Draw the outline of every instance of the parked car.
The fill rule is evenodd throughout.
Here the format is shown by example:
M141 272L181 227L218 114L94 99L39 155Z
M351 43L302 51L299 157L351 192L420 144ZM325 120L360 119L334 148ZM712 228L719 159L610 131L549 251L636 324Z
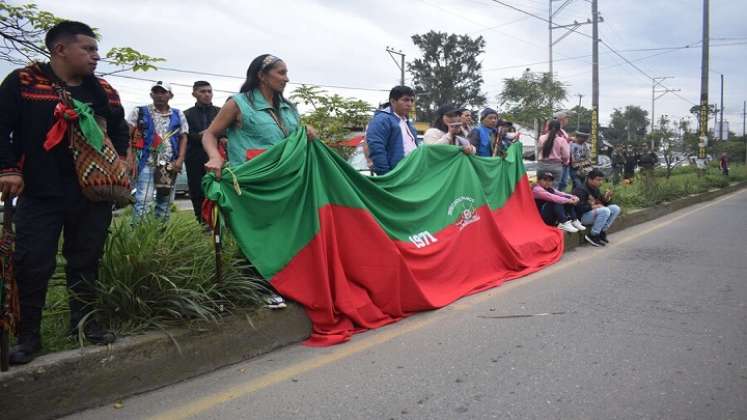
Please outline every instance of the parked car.
M185 168L182 168L181 172L177 176L175 183L175 195L179 197L184 197L188 195L189 191L188 185L188 181Z

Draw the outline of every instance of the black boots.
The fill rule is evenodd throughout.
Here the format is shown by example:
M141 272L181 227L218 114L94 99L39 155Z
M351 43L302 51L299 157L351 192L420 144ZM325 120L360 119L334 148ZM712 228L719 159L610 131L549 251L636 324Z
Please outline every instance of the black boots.
M85 323L83 334L86 340L94 344L105 345L113 343L116 339L116 337L114 333L107 330L100 326L97 321L91 320ZM70 335L74 340L78 339L79 331L76 323L75 326L71 328Z
M16 345L12 347L9 357L10 365L17 365L26 364L34 360L38 352L42 349L40 334L28 334L19 336Z

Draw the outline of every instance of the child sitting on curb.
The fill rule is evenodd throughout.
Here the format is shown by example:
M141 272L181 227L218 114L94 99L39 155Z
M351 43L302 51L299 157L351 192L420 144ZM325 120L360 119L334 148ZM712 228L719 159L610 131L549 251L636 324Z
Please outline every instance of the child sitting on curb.
M554 176L550 171L539 174L537 183L533 188L533 195L539 211L542 218L547 225L555 226L564 231L573 233L585 230L585 228L577 218L575 207L579 200L577 196L554 190L552 187Z

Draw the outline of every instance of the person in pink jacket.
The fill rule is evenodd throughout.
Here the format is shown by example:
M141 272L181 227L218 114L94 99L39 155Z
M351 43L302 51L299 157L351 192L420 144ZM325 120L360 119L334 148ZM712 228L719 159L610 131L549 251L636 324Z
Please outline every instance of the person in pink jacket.
M552 185L556 177L550 172L543 172L539 174L537 184L534 185L532 190L534 198L541 216L545 223L551 226L556 226L562 230L573 233L585 230L585 228L577 218L575 207L579 200L577 196L554 190Z
M564 165L569 165L570 159L570 146L563 136L560 121L554 120L549 123L549 131L538 138L538 156L537 173L551 172L554 176L553 187L558 189L558 184L562 175Z

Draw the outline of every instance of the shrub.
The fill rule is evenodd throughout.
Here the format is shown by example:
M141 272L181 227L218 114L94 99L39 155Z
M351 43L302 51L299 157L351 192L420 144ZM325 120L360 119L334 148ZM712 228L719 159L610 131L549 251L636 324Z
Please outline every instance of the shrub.
M256 274L247 260L240 254L234 241L226 234L223 243L223 277L221 283L216 282L215 256L211 237L188 214L174 214L171 222L164 224L152 218L148 218L133 226L126 220L117 220L107 241L102 259L98 284L98 300L94 303L98 318L111 328L122 333L135 333L151 329L158 329L195 320L213 321L237 309L256 306L267 291L266 282Z

